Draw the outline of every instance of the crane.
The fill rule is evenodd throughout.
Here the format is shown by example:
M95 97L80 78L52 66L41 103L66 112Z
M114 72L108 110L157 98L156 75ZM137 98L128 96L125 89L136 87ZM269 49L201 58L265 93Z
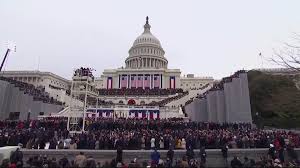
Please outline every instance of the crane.
M1 64L0 71L1 72L4 65L4 63L11 50L9 49L11 48L7 48L6 54L5 55Z

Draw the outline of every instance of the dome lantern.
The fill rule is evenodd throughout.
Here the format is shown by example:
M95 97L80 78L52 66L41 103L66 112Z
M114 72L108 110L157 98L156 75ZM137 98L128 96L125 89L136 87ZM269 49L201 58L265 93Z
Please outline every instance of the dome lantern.
M142 34L149 33L151 34L150 29L151 27L149 23L149 18L147 15L146 20L146 24L144 26L144 33Z

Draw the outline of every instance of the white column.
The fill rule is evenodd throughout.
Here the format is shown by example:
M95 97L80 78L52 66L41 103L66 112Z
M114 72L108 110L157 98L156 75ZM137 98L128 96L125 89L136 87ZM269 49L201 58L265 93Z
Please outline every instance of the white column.
M146 58L146 67L148 67L148 58Z
M126 83L127 87L127 88L131 87L129 85L128 78L129 80L129 75L127 73L127 85Z

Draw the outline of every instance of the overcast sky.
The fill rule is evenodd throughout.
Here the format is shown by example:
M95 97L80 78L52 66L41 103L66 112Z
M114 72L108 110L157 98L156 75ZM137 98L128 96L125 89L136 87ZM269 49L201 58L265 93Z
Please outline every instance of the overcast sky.
M145 22L145 18L148 14L152 33L159 39L166 53L165 57L169 60L169 68L181 68L182 74L193 73L199 76L212 76L217 79L228 75L240 69L248 69L264 67L275 67L266 61L262 62L258 55L260 51L265 57L271 57L273 48L277 48L290 39L293 32L300 32L300 0L253 0L249 1L233 0L180 1L172 0L121 0L117 1L113 0L102 1L82 0L0 0L0 56L1 62L5 52L5 41L13 41L17 46L17 52L10 55L5 65L5 70L32 70L49 71L70 79L74 68L82 66L88 66L97 70L95 75L99 77L104 69L115 68L123 66L129 50L135 38L143 32L143 26Z

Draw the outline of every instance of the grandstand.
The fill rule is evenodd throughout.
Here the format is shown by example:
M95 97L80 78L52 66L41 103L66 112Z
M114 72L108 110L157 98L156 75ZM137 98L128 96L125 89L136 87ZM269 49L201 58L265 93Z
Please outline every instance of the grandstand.
M39 115L49 115L52 113L56 113L60 111L64 107L64 103L58 101L52 97L49 96L49 93L45 92L43 89L39 89L34 86L33 85L3 77L0 77L0 91L1 89L0 96L0 119L21 120L35 118Z

